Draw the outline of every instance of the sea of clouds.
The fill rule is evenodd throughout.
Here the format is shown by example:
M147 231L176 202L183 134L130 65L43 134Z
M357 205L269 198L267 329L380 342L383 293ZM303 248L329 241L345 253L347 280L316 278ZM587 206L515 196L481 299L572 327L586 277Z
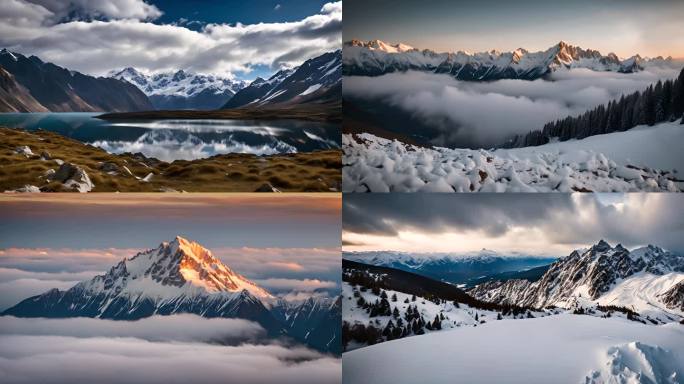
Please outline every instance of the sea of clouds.
M500 80L488 82L470 82L456 80L448 75L419 72L393 73L377 77L344 77L344 97L351 97L357 100L378 101L399 109L419 119L440 133L429 139L434 145L452 147L491 147L502 143L513 135L541 129L545 123L571 115L576 115L628 93L644 89L659 80L676 78L684 63L674 62L670 65L649 67L644 71L628 74L612 72L598 72L585 69L564 70L553 73L548 80ZM394 127L382 127L392 131Z

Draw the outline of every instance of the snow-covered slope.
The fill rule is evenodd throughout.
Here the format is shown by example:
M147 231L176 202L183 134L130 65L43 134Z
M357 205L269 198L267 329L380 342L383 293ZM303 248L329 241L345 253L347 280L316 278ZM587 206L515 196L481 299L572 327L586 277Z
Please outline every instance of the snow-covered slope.
M361 286L355 286L345 282L343 286L343 305L342 318L350 334L354 335L360 325L366 328L372 327L377 330L379 338L369 344L373 344L410 336L421 335L461 327L476 327L489 321L494 321L506 319L520 319L529 317L546 316L551 315L552 311L527 311L502 313L502 311L483 309L454 301L440 300L407 294L399 291L389 290L381 290L379 296L369 289L365 289ZM363 343L358 340L351 339L344 350L348 351L366 346L369 342ZM369 304L379 304L384 302L389 304L389 314L374 310Z
M684 186L678 173L684 171L680 147L684 139L684 131L678 122L658 124L652 127L639 126L627 131L593 136L580 140L551 143L541 146L512 149L480 150L417 147L367 134L343 135L343 192L386 192L390 191L403 192L539 192L558 191L562 192L581 191L607 192L616 191L680 191Z
M404 338L343 353L343 374L345 383L390 383L394 384L423 382L428 383L574 383L679 383L684 375L684 328L681 324L651 326L616 318L603 318L564 314L548 317L518 320L491 321L476 327L464 327L417 337Z
M456 286L414 273L386 267L379 267L351 261L343 260L343 321L342 325L343 347L348 350L401 338L431 333L458 327L475 326L491 321L526 318L555 314L561 311L556 309L540 310L518 306L493 304L474 299Z
M662 296L684 280L684 256L669 252L652 245L630 251L619 245L612 247L602 240L585 251L574 251L568 256L553 263L539 281L532 282L521 280L495 281L483 283L467 292L480 300L502 304L511 304L541 308L551 306L582 311L588 308L592 309L597 306L615 306L627 308L644 318L663 323L682 320L684 316L676 299L664 303Z
M293 69L280 71L267 80L258 78L247 87L243 89L227 102L224 108L257 107L276 105L287 105L305 103L320 103L339 102L341 95L341 68L342 54L339 50L334 52L329 52L306 61L300 66Z
M245 81L226 78L218 76L191 73L181 70L174 72L167 72L149 75L130 67L121 70L109 72L109 77L127 81L135 85L146 94L156 109L216 109L220 107L236 93L247 85Z
M519 48L511 52L490 51L470 54L462 51L455 53L439 53L429 50L419 50L403 44L392 45L378 40L367 42L352 40L344 44L344 75L375 76L398 71L419 70L448 74L460 80L484 81L502 79L520 79L533 80L560 69L585 68L597 71L611 71L627 73L640 71L649 65L667 63L672 59L659 57L651 59L641 57L637 55L622 60L612 53L605 56L595 50L582 48L570 45L562 41L544 51L532 52Z

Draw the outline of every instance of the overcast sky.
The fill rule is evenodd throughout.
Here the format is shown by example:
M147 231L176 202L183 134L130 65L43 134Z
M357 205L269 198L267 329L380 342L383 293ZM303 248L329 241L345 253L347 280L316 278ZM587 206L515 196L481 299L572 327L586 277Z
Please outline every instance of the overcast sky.
M102 75L111 70L131 66L153 72L183 69L197 72L212 73L248 79L266 76L279 69L299 65L305 60L329 51L340 49L342 29L342 2L327 2L320 0L279 1L269 0L247 1L236 0L222 1L200 0L188 1L154 0L3 0L0 9L0 46L28 55L35 55L46 61L94 75Z
M629 248L652 244L678 252L684 252L684 197L677 194L629 194L376 194L345 194L343 205L343 250L349 251L391 250L418 253L436 252L465 253L485 248L503 253L512 252L534 255L565 256L575 249L585 247L604 239L613 245L620 243Z
M198 242L210 250L226 264L276 295L300 298L326 293L335 294L339 286L341 263L340 259L341 195L295 195L194 194L180 195L142 194L92 194L87 196L70 194L51 194L47 196L32 195L0 196L0 311L24 298L55 288L66 289L97 274L102 274L125 257L131 257L140 251L157 247L161 242L172 241L177 234Z
M490 0L435 0L428 2L408 0L347 0L344 4L344 40L355 38L364 40L379 39L394 43L402 42L419 48L427 48L442 52L463 50L476 52L493 50L510 51L520 47L533 51L544 50L563 40L571 44L598 50L605 54L613 52L622 57L628 57L638 53L644 56L663 56L684 57L684 2L680 0L572 0L520 0L512 1Z

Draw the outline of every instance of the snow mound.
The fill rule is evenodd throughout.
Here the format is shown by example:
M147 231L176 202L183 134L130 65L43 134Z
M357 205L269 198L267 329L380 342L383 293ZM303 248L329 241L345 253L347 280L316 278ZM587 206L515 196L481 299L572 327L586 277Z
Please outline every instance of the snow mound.
M391 384L412 383L524 383L528 384L557 383L667 383L682 382L684 346L684 326L674 323L658 326L650 326L622 319L563 314L532 319L491 321L476 327L464 327L386 342L343 353L343 381L348 384L365 383ZM641 370L640 381L621 381L611 373L613 367L622 372L621 364L634 372ZM619 346L621 357L608 367L615 346ZM652 369L646 370L646 360Z
M652 346L639 342L630 342L630 343L612 347L608 349L605 364L601 370L591 372L585 379L586 384L612 383L619 384L624 384L680 383L684 374L682 370L682 363L677 363L677 358L669 351L657 346Z
M602 192L659 191L678 192L682 190L682 182L677 177L675 172L628 164L620 164L594 149L583 149L580 140L562 148L526 148L515 150L483 150L436 148L424 148L364 133L356 135L343 134L343 192L566 192Z

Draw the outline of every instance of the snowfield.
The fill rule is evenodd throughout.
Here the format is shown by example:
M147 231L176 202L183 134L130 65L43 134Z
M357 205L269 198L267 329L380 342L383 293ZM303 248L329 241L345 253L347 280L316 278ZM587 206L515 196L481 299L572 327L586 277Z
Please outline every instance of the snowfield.
M367 133L357 135L343 134L343 192L569 192L578 191L609 192L654 191L680 192L684 187L684 178L678 172L684 171L684 159L681 155L681 144L684 140L684 127L677 122L659 124L652 127L638 126L628 131L592 136L584 139L550 143L542 146L510 149L483 150L436 148L424 148L378 137Z
M348 384L365 383L528 383L682 383L684 377L684 325L673 323L656 326L642 324L615 317L609 318L564 314L540 318L494 321L475 327L465 327L391 341L343 353L343 381Z

